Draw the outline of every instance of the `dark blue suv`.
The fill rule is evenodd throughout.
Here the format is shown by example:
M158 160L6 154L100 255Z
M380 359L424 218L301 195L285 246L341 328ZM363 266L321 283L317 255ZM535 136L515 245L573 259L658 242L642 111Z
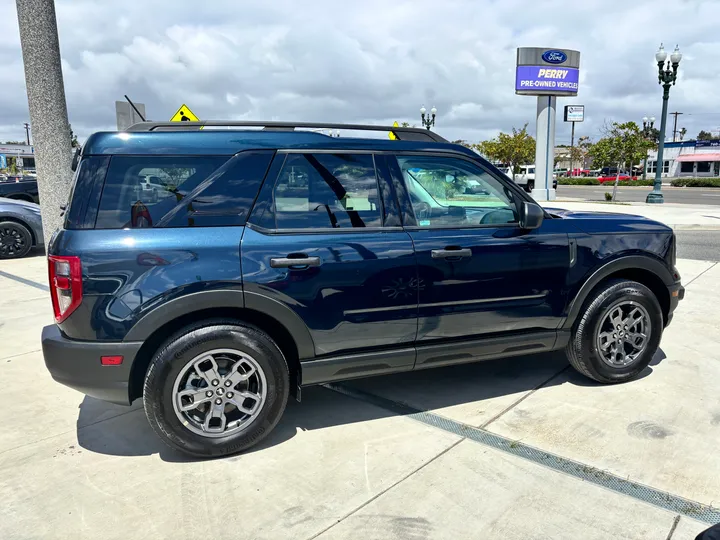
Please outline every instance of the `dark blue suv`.
M124 133L98 133L90 137L76 160L76 175L62 230L53 235L48 256L51 293L56 323L43 329L42 344L46 364L55 380L97 398L126 405L142 397L149 423L166 443L195 456L217 456L241 451L259 442L278 423L290 394L300 399L300 387L333 381L564 349L573 367L601 384L631 380L647 367L684 291L675 267L675 236L668 226L635 216L542 209L522 190L476 153L422 129L341 125L209 122L174 124L140 123ZM398 140L329 136L309 129L322 128L393 132Z

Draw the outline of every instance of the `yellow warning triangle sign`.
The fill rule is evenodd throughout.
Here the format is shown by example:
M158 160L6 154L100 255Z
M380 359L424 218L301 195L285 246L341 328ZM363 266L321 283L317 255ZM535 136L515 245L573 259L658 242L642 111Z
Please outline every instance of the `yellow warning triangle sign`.
M393 131L388 132L388 134L389 140L398 140L398 138ZM393 127L399 127L399 125L397 121L396 120L393 124Z
M170 121L175 122L188 121L192 121L196 122L201 120L197 117L184 103L171 118Z

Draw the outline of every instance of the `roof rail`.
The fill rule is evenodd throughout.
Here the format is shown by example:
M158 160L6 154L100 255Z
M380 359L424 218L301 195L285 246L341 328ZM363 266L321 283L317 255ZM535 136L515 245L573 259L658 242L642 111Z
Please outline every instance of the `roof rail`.
M297 128L334 129L393 132L399 140L410 141L430 141L447 143L448 141L439 135L427 129L406 127L383 126L356 124L312 123L308 122L248 121L200 121L196 122L141 122L133 125L125 130L130 132L153 131L187 131L198 130L205 126L214 127L261 127L265 130L272 131L293 131Z

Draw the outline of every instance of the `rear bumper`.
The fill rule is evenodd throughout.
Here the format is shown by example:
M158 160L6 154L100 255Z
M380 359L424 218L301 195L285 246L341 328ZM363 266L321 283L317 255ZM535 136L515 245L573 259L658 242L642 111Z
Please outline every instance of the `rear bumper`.
M42 345L45 364L53 379L69 387L95 398L119 404L129 405L129 383L132 364L142 344L141 342L84 342L69 339L63 336L55 324L42 328ZM118 356L124 356L122 365L102 366L100 356Z

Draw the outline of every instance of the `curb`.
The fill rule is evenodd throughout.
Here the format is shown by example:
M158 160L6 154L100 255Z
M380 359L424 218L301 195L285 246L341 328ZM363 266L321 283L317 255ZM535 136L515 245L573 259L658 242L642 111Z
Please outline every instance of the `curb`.
M698 231L720 231L720 225L712 225L690 224L670 224L664 223L668 226L675 230Z

